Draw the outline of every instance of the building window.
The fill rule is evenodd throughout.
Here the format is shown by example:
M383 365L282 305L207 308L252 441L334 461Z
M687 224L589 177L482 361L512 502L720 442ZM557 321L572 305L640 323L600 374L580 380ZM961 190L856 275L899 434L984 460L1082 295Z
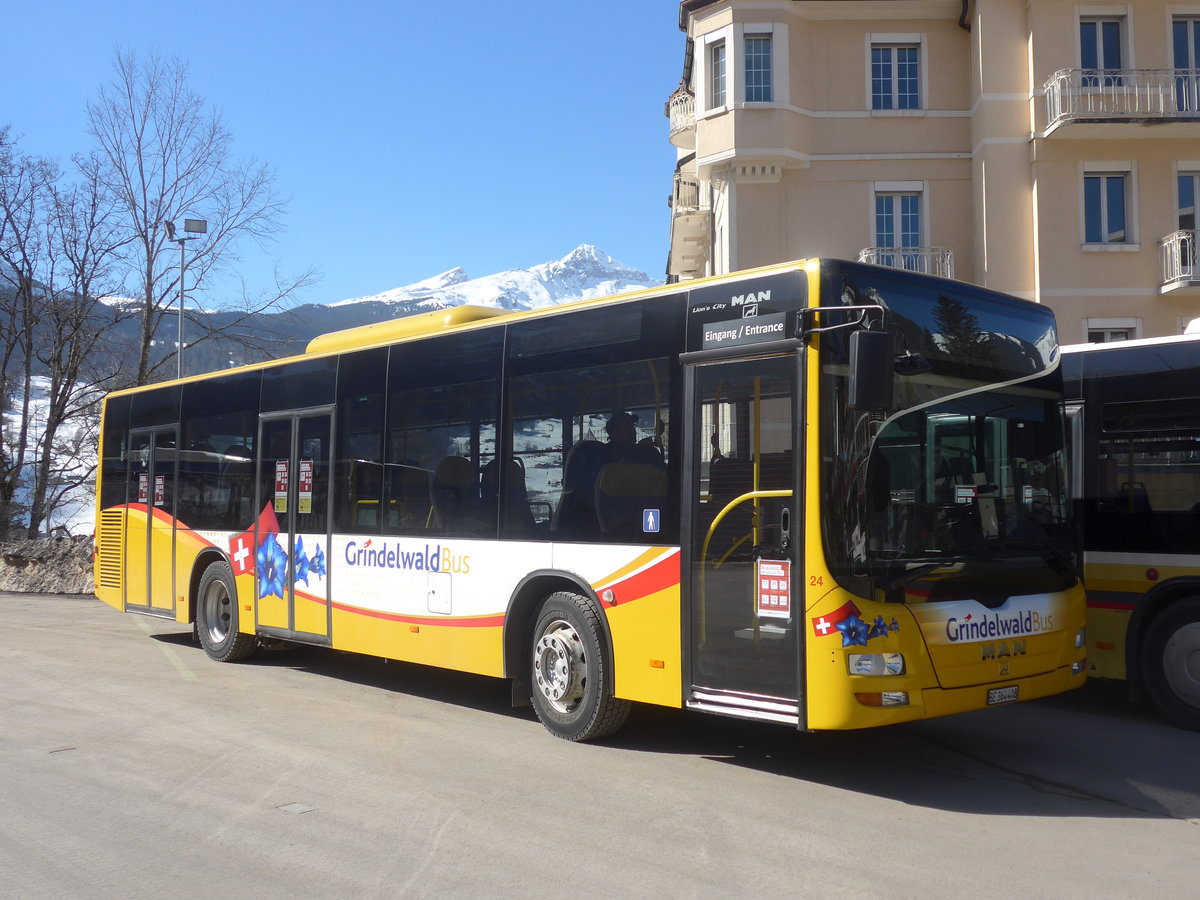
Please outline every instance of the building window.
M1084 192L1085 242L1089 244L1118 244L1131 242L1127 227L1128 175L1123 173L1102 174L1095 173L1084 176Z
M772 37L768 34L755 34L745 36L745 101L750 102L773 102L772 67Z
M1177 176L1177 215L1178 229L1184 231L1196 231L1196 203L1197 197L1200 193L1200 173L1185 173L1181 172Z
M878 249L877 262L882 265L914 271L925 271L925 263L921 250L922 242L921 207L922 195L918 192L875 193L875 244Z
M1200 71L1200 30L1200 18L1188 17L1173 19L1173 55L1175 72L1175 91L1176 111L1180 113L1200 113Z
M920 209L921 194L916 192L903 193L876 193L875 198L875 218L876 246L883 248L917 247L921 246L921 220Z
M1099 343L1131 340L1138 339L1140 330L1139 319L1132 317L1121 317L1105 318L1096 317L1085 319L1083 323L1087 342L1092 343Z
M711 44L709 50L710 98L709 108L723 107L726 103L726 46L724 41Z
M1123 20L1119 18L1081 18L1080 23L1080 65L1083 70L1082 87L1106 87L1122 84L1119 72L1123 65Z
M876 44L871 47L872 108L878 110L907 110L920 108L919 93L919 49L917 45L886 45Z
M1126 328L1111 328L1107 329L1089 329L1087 333L1087 341L1090 343L1095 343L1125 341L1132 339L1132 329Z

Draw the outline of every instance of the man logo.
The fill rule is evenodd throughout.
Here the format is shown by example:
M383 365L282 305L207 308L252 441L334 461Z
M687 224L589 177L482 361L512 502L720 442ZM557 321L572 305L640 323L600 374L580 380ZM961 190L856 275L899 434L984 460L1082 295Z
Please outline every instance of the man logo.
M771 298L771 290L766 291L752 292L742 295L735 295L731 297L731 306L738 306L748 304L769 302Z
M1009 657L1027 655L1026 640L1014 640L1012 641L1003 641L996 643L984 643L980 644L981 652L981 660L998 659Z

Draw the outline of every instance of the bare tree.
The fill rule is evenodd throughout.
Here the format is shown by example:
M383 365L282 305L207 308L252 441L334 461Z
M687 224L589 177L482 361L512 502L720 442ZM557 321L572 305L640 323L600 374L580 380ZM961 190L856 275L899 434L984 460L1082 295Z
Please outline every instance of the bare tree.
M116 199L121 220L131 239L126 258L137 279L130 287L140 304L141 319L135 382L145 384L175 355L158 356L152 353L156 332L178 296L179 271L164 223L187 217L205 218L210 226L205 240L193 242L187 266L188 283L193 291L232 269L246 240L261 244L277 234L286 202L274 190L275 173L266 165L232 158L232 137L219 116L188 88L186 64L152 54L143 61L130 51L116 51L113 81L101 89L97 100L88 105L90 128L99 145L105 183ZM254 298L245 294L236 301L240 315L193 338L193 343L233 331L255 314L280 305L314 279L311 270L294 280L280 279L274 289Z
M45 255L49 188L59 176L55 166L44 160L18 154L6 126L0 133L0 302L3 325L0 329L0 444L3 448L3 467L0 471L0 527L7 531L26 511L19 494L22 476L30 450L31 392L34 362L34 336L40 288L38 277Z
M98 304L116 284L113 261L128 239L116 225L114 198L105 191L98 162L94 157L76 157L77 180L68 186L50 185L52 204L46 232L48 264L34 345L37 371L45 376L44 420L37 432L37 462L30 494L28 532L34 538L67 493L85 483L94 472L94 439L98 429L99 402L105 391L132 382L131 373L106 361L121 358L122 353L106 347L106 327L116 324L124 314L119 310L97 314Z
M109 264L124 241L112 225L112 202L105 194L94 159L76 159L77 181L65 185L59 166L47 160L17 154L5 130L0 133L0 300L5 314L0 322L0 374L3 402L3 469L0 473L0 518L8 537L18 526L31 537L36 536L66 491L91 476L94 454L82 439L96 431L99 396L112 385L121 368L99 360L107 328L118 321L121 313L111 314L95 303L106 285L116 283Z

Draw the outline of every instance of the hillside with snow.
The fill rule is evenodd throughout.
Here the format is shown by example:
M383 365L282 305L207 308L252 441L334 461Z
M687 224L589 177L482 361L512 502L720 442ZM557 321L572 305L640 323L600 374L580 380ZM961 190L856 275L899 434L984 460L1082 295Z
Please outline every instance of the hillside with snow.
M515 269L471 279L463 268L455 268L406 286L368 296L328 303L312 303L279 312L252 316L230 329L230 338L215 338L189 349L185 357L188 375L302 352L308 341L320 334L434 310L469 304L512 310L529 310L647 288L662 284L645 273L622 264L591 244L582 244L561 259L522 269ZM69 491L48 522L48 526L88 534L93 526L92 488L86 485ZM107 329L116 340L125 339L132 348L138 320L136 316L117 317L126 307L140 303L126 298L110 298L97 302L97 327ZM35 434L38 421L45 422L45 379L35 379L32 416ZM209 318L215 327L237 315L220 309L189 312L192 317ZM168 334L164 346L172 346L177 321L169 315L163 322ZM84 468L94 465L94 436L82 453Z

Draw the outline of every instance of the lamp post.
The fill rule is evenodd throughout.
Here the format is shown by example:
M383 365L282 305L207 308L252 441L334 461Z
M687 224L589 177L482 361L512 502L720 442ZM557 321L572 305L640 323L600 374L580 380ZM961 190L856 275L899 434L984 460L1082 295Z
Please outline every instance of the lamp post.
M185 218L183 229L186 234L176 237L176 227L173 222L167 221L163 223L168 235L168 240L179 243L180 253L179 296L178 321L177 364L177 377L182 378L182 371L184 322L184 309L185 243L207 233L207 220Z

